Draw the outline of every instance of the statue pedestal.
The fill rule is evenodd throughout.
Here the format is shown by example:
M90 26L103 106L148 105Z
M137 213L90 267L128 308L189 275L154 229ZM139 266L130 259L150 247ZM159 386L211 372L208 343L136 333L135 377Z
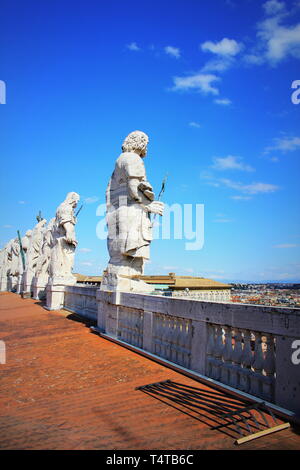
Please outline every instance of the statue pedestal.
M31 298L32 294L32 283L34 275L35 274L31 271L25 271L23 275L23 291L21 292L22 298Z
M0 278L0 291L3 292L8 290L8 277L6 276L4 276Z
M42 275L38 276L33 277L33 284L32 282L33 290L33 298L36 300L44 300L46 297L46 288L48 281L49 277L47 276Z
M135 263L130 264L127 260L127 263L122 265L109 264L103 275L100 290L102 291L115 292L119 291L128 292L145 293L149 293L153 292L153 287L137 277L141 275L140 266L134 266Z
M59 310L63 308L64 304L64 298L65 286L75 285L77 281L76 277L72 276L66 278L60 278L58 277L50 278L46 288L46 304L45 308L50 311L55 310Z
M18 278L19 277L10 275L9 277L8 275L8 290L12 292L16 292L17 288Z
M18 277L17 284L16 292L17 294L21 294L23 289L23 276L21 273Z

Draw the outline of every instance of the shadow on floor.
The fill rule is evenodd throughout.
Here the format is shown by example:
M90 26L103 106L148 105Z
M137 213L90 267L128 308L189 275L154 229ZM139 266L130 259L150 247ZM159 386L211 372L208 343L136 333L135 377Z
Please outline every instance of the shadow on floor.
M79 314L73 313L71 313L65 317L68 321L69 320L84 324L87 327L96 326L98 321L81 316Z
M263 406L248 401L235 398L228 394L210 389L194 387L169 380L165 381L138 387L136 389L185 414L209 426L211 430L217 430L235 439L264 430L271 426L278 424L277 419L267 413Z

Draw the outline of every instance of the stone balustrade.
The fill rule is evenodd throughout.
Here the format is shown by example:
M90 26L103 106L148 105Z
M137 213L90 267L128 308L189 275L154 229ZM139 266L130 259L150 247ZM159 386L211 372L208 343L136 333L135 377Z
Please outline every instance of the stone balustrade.
M142 349L159 357L221 383L294 412L300 418L300 364L294 363L292 359L296 343L300 351L300 310L283 307L269 307L250 305L199 301L121 292L105 292L97 291L98 317L98 328L107 335Z
M97 320L97 306L96 295L97 287L80 286L77 285L73 286L64 286L64 308L73 313L76 313L82 316L92 320Z

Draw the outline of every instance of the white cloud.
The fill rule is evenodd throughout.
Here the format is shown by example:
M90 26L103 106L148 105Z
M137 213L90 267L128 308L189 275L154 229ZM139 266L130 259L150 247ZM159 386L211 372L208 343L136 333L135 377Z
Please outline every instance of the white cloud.
M267 15L272 15L284 10L285 8L285 3L277 0L269 0L262 5Z
M282 249L288 248L292 248L299 247L300 245L298 244L277 244L279 245L275 245L274 248L284 248Z
M208 61L202 68L201 71L204 72L223 72L230 68L234 63L234 60L231 58L233 57L225 56L217 59L213 59Z
M189 126L192 127L197 128L201 128L201 125L198 123L193 121L189 123Z
M176 59L180 58L181 54L180 49L172 46L166 46L164 49L165 53L171 56L176 58Z
M91 204L96 202L100 199L96 196L91 196L93 197L88 197L84 198L84 202L87 204Z
M257 35L258 41L254 49L248 54L244 58L246 62L258 65L268 61L273 66L290 56L300 58L300 23L292 24L286 24L287 20L290 19L295 9L291 9L287 11L285 3L275 0L271 0L264 3L263 6L266 15L264 20L260 21L257 25Z
M173 77L174 87L170 90L175 91L186 91L193 90L204 94L208 94L219 95L219 90L211 84L220 80L220 78L213 74L205 74L199 73L184 77Z
M216 55L218 57L208 61L203 67L201 71L205 73L206 72L217 72L221 73L232 67L236 62L236 57L239 52L243 49L243 44L236 41L232 39L224 38L218 42L207 41L201 44L200 47L204 52L210 52Z
M266 147L264 154L271 152L269 151L278 150L279 150L283 152L283 153L291 151L296 151L294 150L300 149L300 137L285 137L281 138L278 138L274 139L274 145L272 146Z
M26 204L26 201L21 200L17 202L19 203L17 204L22 204L20 205Z
M13 228L13 226L8 224L1 226L6 229Z
M131 43L126 46L129 50L134 51L139 51L141 50L139 46L138 46L136 42L133 42Z
M266 41L266 58L275 63L290 55L295 57L300 58L300 23L294 26L286 26L288 27L281 26L275 21L265 22L263 23L259 32L259 37Z
M231 180L227 179L222 179L221 181L224 185L233 189L239 190L239 191L251 194L268 193L273 192L279 189L279 187L275 185L267 183L257 182L252 183L247 185L239 182L235 182Z
M258 182L254 182L250 184L245 184L241 182L225 178L217 178L209 172L201 172L203 173L199 176L206 181L206 183L214 187L227 187L238 191L243 194L244 193L248 195L260 194L267 193L271 193L276 191L280 189L280 187L276 185L267 183Z
M93 266L93 263L91 262L86 261L78 263L82 266Z
M93 251L91 249L87 248L79 248L79 250L78 251L83 253L87 253Z
M256 53L252 53L250 54L246 54L243 59L246 63L256 65L260 65L264 63L264 58L261 56L254 54Z
M239 43L233 39L223 38L220 42L207 41L201 44L201 49L205 52L209 52L222 56L234 56L238 54L242 48L242 44Z
M214 157L213 160L214 164L212 166L213 169L224 171L222 170L237 170L250 172L255 170L251 166L246 164L242 161L241 157L231 156L233 155L227 155L229 156L223 158L221 157Z
M227 106L231 104L232 103L230 99L226 98L222 98L224 99L215 99L214 101L215 103L220 105Z
M253 199L249 196L248 196L234 195L236 196L231 196L231 199L236 200L248 200Z

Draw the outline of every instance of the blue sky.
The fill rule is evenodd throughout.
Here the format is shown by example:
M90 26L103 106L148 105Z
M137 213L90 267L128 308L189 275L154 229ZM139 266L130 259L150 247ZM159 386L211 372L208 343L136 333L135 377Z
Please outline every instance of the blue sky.
M0 105L1 147L1 205L0 242L2 247L19 230L23 233L35 224L35 215L40 210L49 221L68 191L78 191L84 204L77 225L78 249L76 255L75 272L100 275L108 260L106 241L96 238L97 206L105 201L105 189L124 137L135 129L143 130L151 138L145 163L148 178L158 194L164 174L170 173L163 201L169 204L205 204L205 244L200 251L185 251L185 240L155 240L151 247L151 261L146 267L147 274L165 274L171 271L184 275L200 275L218 280L281 281L300 280L299 171L300 145L300 106L292 102L292 82L300 79L300 1L217 0L145 1L49 1L3 0L1 8L0 32L1 50L0 79L6 83L6 104Z

